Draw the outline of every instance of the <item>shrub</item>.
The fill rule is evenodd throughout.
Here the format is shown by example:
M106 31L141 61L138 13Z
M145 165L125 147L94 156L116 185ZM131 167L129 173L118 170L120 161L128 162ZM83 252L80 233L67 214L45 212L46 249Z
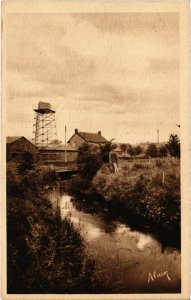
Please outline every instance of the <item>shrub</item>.
M149 148L146 150L146 155L150 157L157 157L158 153L157 148L155 144L151 144L147 147Z
M79 172L81 176L82 177L90 179L94 176L101 166L103 164L101 160L100 151L100 147L93 145L85 144L79 148L79 153L78 157L77 162L79 168Z
M167 148L171 156L175 157L180 158L180 141L178 135L175 135L171 134L169 138L169 140L167 144L166 143L166 148Z
M166 146L167 145L165 145L161 146L158 150L158 156L161 157L166 157L168 154L168 150Z
M57 187L57 175L53 172L46 172L34 164L32 168L26 168L23 176L19 174L20 166L12 163L7 165L7 279L8 277L7 285L8 293L67 293L89 293L94 287L93 277L94 271L94 260L85 252L85 242L81 235L79 230L67 219L62 220L59 211L54 209L51 202L44 193L44 186L49 184L53 187Z
M168 159L159 159L149 162L140 164L134 163L131 169L125 167L114 174L105 174L102 167L100 171L95 176L92 181L93 188L95 189L95 192L99 194L108 201L113 201L123 203L126 208L131 210L138 215L146 217L149 220L159 225L171 227L175 229L180 228L180 169L179 160ZM163 171L164 173L164 183L163 180Z
M34 167L34 158L32 153L26 151L26 152L21 153L19 159L20 161L18 167L19 174L21 174L21 175L29 170L32 170Z

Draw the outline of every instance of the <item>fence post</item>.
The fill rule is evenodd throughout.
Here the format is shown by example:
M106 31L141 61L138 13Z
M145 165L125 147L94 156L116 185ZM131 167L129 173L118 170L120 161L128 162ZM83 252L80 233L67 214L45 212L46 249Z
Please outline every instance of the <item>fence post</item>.
M163 170L162 175L162 185L164 185L165 179L165 172Z

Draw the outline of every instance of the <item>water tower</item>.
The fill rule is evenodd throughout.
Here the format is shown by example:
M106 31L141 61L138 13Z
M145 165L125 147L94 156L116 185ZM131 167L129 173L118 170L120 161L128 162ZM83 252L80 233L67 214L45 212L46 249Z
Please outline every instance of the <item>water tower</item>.
M57 137L56 128L55 116L55 112L56 111L52 110L50 103L40 102L38 104L38 108L34 109L35 113L34 122L33 126L34 126L33 134L34 132L34 138L33 140L35 145L39 148L43 148L48 147L51 142Z

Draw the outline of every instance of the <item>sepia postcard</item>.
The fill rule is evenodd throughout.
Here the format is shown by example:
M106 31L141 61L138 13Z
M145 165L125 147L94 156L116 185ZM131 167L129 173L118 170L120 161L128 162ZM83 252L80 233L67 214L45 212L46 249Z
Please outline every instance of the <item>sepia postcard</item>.
M3 1L2 6L2 179L1 187L2 206L2 299L84 299L164 299L189 300L189 80L189 1L133 1L119 2L101 1L97 2L43 1Z

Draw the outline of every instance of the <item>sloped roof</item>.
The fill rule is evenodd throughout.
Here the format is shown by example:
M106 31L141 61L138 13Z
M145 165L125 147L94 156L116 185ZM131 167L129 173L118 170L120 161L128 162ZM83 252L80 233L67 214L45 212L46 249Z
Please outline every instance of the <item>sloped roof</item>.
M68 144L64 145L60 145L58 146L50 145L47 147L40 149L42 151L65 151L65 150L68 151L78 151L78 148L72 146Z
M83 138L86 142L99 143L104 143L108 141L101 135L97 133L91 133L78 131L76 134L77 134Z
M36 148L37 148L34 143L35 142L33 142L29 139L28 139L23 136L16 136L12 137L8 136L7 138L6 136L6 144L11 144L18 140L22 138L23 139L24 139L29 142Z
M8 136L7 138L6 136L6 143L9 144L10 144L24 137L22 136L16 136L12 137Z

